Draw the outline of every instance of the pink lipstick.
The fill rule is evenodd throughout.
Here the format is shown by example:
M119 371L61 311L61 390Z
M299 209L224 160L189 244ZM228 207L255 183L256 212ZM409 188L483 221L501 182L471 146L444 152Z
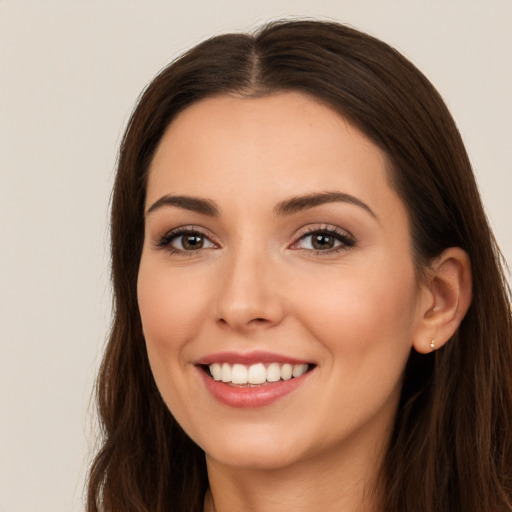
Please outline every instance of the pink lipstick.
M241 408L266 406L287 395L302 385L311 371L316 365L303 360L266 352L255 352L245 353L223 352L203 357L196 362L196 366L209 392L218 400L228 406Z

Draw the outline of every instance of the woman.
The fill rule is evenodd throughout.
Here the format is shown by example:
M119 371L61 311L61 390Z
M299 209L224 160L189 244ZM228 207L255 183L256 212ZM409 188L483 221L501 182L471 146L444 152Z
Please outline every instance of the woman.
M254 35L225 35L203 42L161 72L142 95L123 139L112 205L112 263L115 303L114 323L98 382L99 409L104 431L104 442L90 473L88 511L129 511L321 510L475 512L512 510L512 336L507 290L498 251L488 226L461 137L441 98L423 75L398 53L373 37L334 23L293 21L271 24Z

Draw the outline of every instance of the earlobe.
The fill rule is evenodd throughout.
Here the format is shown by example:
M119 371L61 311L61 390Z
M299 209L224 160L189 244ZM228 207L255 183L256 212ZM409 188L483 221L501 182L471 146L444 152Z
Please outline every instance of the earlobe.
M457 247L447 248L438 258L436 258L427 272L427 277L423 286L423 299L420 303L420 307L417 327L414 337L413 345L416 351L422 353L427 353L442 347L453 335L456 331L470 306L472 297L472 284L471 265L469 257L465 251Z

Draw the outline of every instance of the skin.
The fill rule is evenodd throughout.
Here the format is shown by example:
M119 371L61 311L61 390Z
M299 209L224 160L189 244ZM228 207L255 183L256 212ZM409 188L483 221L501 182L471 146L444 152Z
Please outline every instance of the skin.
M205 510L270 512L289 508L299 511L377 511L377 475L396 412L405 364L412 347L427 353L432 337L439 348L456 328L471 293L461 300L459 282L467 280L469 264L461 250L451 249L436 262L425 283L419 283L412 256L408 218L405 207L391 186L384 153L338 114L306 95L290 92L258 98L216 97L193 104L173 121L161 141L150 168L146 204L146 230L138 282L138 300L151 368L163 399L186 432L206 453L211 492L206 495ZM278 353L316 364L298 389L266 407L238 409L220 403L208 392L194 362L211 353L229 351L244 353L256 350ZM357 201L331 201L285 213L276 212L276 206L292 198L328 191L346 194ZM214 216L179 205L157 203L164 195L193 196L214 202L219 214ZM343 234L332 249L314 250L308 231L327 229ZM163 237L182 225L199 232L204 247L194 251L183 248L181 237Z

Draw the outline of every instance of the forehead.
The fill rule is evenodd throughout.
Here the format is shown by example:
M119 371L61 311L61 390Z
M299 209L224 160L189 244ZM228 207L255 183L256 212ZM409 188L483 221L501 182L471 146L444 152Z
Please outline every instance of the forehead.
M225 95L210 98L197 102L179 114L168 127L158 147L150 168L147 196L147 203L158 199L158 194L185 193L198 195L221 196L225 192L250 202L260 193L276 202L284 195L303 194L308 192L335 189L358 196L363 200L377 203L388 200L394 193L389 184L386 156L378 147L333 109L309 96L294 92L285 92L257 98L242 98Z

